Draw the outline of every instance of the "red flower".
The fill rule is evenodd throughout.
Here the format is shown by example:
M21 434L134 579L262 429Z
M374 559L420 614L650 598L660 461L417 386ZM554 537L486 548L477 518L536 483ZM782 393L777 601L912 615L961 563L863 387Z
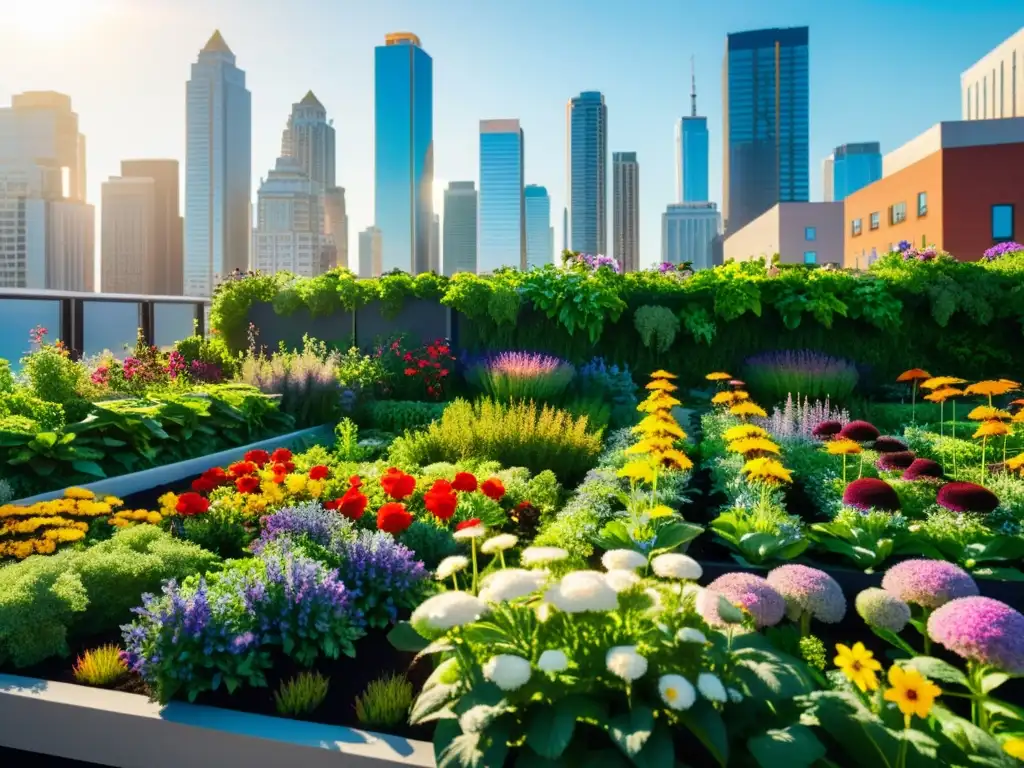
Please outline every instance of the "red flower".
M273 463L288 463L292 458L292 452L285 448L277 448L271 455L269 460Z
M395 467L391 467L385 473L380 480L380 484L385 493L396 501L400 501L405 498L411 496L415 489L416 481L414 477L403 472Z
M245 461L254 463L258 467L262 467L266 464L271 461L271 456L267 451L260 449L255 449L247 452L244 457Z
M478 518L474 518L461 522L457 524L455 529L456 531L481 525L482 521Z
M344 516L352 520L359 520L363 515L368 504L368 498L355 487L351 487L337 502L336 509Z
M250 475L255 472L257 468L256 464L248 460L235 463L229 467L228 472L231 476L236 478Z
M415 375L418 373L417 369L413 368L406 368L404 372L406 376L410 377Z
M427 366L427 361L425 360L419 360L418 363L419 368L423 368Z
M205 473L203 475L191 482L191 487L194 492L201 493L207 493L213 490L215 486L212 480L206 477Z
M309 478L312 480L325 480L329 475L329 468L324 465L314 465L309 471Z
M394 535L400 533L408 528L411 524L413 520L413 516L407 512L404 504L392 502L381 506L378 512L377 519L377 526L379 530L385 531Z
M413 360L413 356L410 352L406 352L403 358L405 362L412 362Z
M275 475L288 475L294 467L293 463L289 461L290 462L277 462L272 465L272 470Z
M362 483L361 478L357 475L352 475L349 479L349 486L352 488L357 488L361 487Z
M452 484L445 480L437 480L424 496L425 508L441 521L449 521L454 514L458 500L456 493L452 490Z
M193 490L200 492L208 492L213 489L222 485L229 483L230 479L225 471L220 467L212 467L204 472L192 484Z
M186 492L179 496L176 506L176 510L180 515L187 516L194 516L208 511L210 503L209 500L193 492Z
M325 509L330 510L338 510L342 502L342 498L338 498L331 501L325 502L323 505Z
M477 478L471 473L467 472L458 472L455 476L452 486L453 490L464 492L472 492L476 490L478 486Z
M260 485L260 478L250 475L248 476L239 477L235 482L236 489L243 494L253 493L259 489Z
M496 477L493 477L483 482L480 489L484 495L496 501L500 501L506 492L501 480Z

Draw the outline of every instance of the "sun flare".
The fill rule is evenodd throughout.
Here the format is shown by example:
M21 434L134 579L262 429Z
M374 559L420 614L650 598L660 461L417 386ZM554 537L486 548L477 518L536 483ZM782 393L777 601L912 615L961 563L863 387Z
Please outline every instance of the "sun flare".
M13 3L5 12L6 19L20 35L39 41L63 40L74 36L85 22L99 10L104 0L29 0L24 2Z

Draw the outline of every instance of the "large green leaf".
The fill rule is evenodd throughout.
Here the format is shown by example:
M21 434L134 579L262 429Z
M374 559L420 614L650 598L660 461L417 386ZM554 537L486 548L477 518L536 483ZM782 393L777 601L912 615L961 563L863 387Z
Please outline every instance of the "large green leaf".
M627 757L633 758L638 754L651 735L654 727L654 718L653 711L648 707L641 705L636 705L627 712L613 717L608 721L608 733L613 741Z
M413 653L419 652L426 648L429 644L429 640L425 638L416 631L408 621L400 621L389 631L387 637L392 646L398 650Z
M71 466L75 471L101 478L107 477L106 472L99 465L92 461L73 461Z
M538 706L533 708L527 729L526 744L542 757L550 759L559 758L571 742L577 718L582 710L576 705L585 698L571 696L559 700L552 706Z
M774 729L748 740L748 749L762 768L778 768L782 766L789 768L807 768L826 755L826 750L810 728L800 724L781 729Z
M813 683L803 664L792 658L784 656L774 651L752 648L745 648L734 651L734 658L737 664L736 675L745 683L750 695L758 699L771 701L789 699L801 694L807 693L814 689Z
M725 723L721 715L708 701L700 700L690 710L680 713L680 719L705 747L719 765L724 767L728 764L729 754L728 734Z

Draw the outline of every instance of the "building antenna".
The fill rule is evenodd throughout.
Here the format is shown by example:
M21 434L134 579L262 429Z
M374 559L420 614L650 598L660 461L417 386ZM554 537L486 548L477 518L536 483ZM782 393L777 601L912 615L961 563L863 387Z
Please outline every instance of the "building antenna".
M691 55L691 117L697 117L696 89L694 57L695 56Z

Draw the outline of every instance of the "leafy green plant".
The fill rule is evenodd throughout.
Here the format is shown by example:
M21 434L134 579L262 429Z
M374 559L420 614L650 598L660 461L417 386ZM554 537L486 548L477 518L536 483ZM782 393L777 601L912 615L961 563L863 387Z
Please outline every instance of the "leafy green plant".
M416 401L386 400L388 401L376 401L370 404L367 410L367 417L370 424L378 430L400 434L411 430L425 427L442 416L446 404Z
M413 700L413 686L405 677L398 675L388 675L370 682L365 690L355 699L355 708L358 721L364 726L376 728L392 728L405 721Z
M846 508L839 512L831 522L811 524L809 534L815 545L849 560L860 569L873 570L897 553L905 553L912 535L909 531L906 521L902 516L880 511L862 512Z
M400 542L414 552L417 559L423 562L425 567L430 570L434 570L444 558L457 553L458 545L448 528L443 528L431 522L416 520L401 534Z
M530 352L508 351L495 355L485 357L469 366L466 371L466 380L487 396L499 401L520 400L531 400L541 403L554 403L566 392L575 375L575 368L568 362L552 356Z
M346 417L341 420L335 427L335 453L341 461L357 462L364 459L366 453L359 443L359 429L355 422Z
M76 661L73 670L75 681L81 684L97 687L111 687L128 673L127 666L121 657L121 649L115 645L109 644L85 651Z
M0 357L0 394L13 392L15 384L9 361Z
M300 718L310 715L321 706L329 691L329 680L317 671L303 671L291 678L282 682L274 695L275 707L278 714L285 717Z
M340 360L337 353L329 352L323 342L318 342L306 336L301 350L289 351L282 349L268 357L250 352L241 362L240 381L257 388L266 394L280 396L280 409L293 417L299 426L314 426L334 421L341 413L341 385L334 372Z
M247 553L247 548L253 537L251 526L240 509L227 505L213 505L205 514L183 518L181 522L181 532L184 538L207 550L215 553L224 559L242 557Z
M767 563L793 560L803 553L811 543L799 518L787 514L773 504L760 503L749 509L738 507L721 512L710 525L718 540L732 550L734 559L742 565L759 565Z
M638 308L634 314L634 324L644 346L660 354L668 351L671 347L680 328L680 320L671 310L666 307L658 305L645 305Z
M7 416L22 416L35 422L42 428L50 431L63 429L65 423L64 408L58 403L47 401L34 396L25 389L16 388L4 393L0 388L0 417Z

